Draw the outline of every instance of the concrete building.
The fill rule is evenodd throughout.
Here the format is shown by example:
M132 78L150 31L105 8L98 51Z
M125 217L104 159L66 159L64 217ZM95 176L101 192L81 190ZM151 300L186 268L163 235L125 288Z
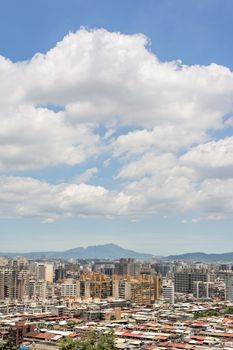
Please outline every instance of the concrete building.
M53 282L53 264L51 263L37 263L37 267L36 272L38 282L39 281Z
M198 281L206 282L210 282L210 277L209 273L201 270L192 270L190 271L189 270L185 271L175 272L174 277L175 292L180 293L194 293L194 283Z
M120 299L131 300L131 282L126 279L121 279L117 280L113 280L113 284L112 286L113 292L112 290L112 295L114 299Z
M162 263L156 263L154 266L155 271L159 274L161 274L162 277L166 277L171 268L170 264Z
M153 303L160 298L161 286L161 281L160 276L156 275L152 275L144 274L146 275L135 276L125 275L127 276L115 275L113 277L113 297L129 300L134 303L141 305L143 304L148 305Z
M79 296L85 298L101 299L105 299L109 297L112 297L112 277L101 274L86 274L81 276L79 280L77 282L77 296Z
M130 259L120 259L120 261L119 262L115 264L115 274L118 275L127 275L136 276L140 275L141 270L141 266L139 262L134 259L128 258Z
M233 300L233 274L231 273L226 273L225 278L225 286L226 300L232 302Z
M212 298L217 294L216 292L217 288L215 283L213 282L209 282L197 281L195 282L194 283L194 297L196 297L198 299L208 299Z
M172 283L170 284L166 284L162 286L162 294L164 301L165 301L173 305L175 301L174 284Z
M64 297L73 298L77 297L77 283L71 279L67 279L60 285L61 291L61 297Z
M11 268L2 268L0 271L0 300L4 300L7 299L11 301L12 301L16 300L21 301L28 296L29 280L29 271L26 269L21 269L21 270L15 266Z

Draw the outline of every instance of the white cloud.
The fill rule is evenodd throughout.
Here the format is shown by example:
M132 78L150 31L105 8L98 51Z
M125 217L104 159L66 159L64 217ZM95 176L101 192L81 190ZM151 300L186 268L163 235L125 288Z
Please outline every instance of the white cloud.
M47 222L51 222L58 219L74 216L101 216L110 217L114 215L123 215L130 214L130 204L131 198L122 192L111 192L101 186L94 186L83 184L72 184L64 183L53 185L28 177L10 177L2 176L0 179L0 185L1 189L0 196L0 217L38 217Z
M159 125L169 123L173 125L179 122L185 130L202 132L210 128L217 128L221 126L223 116L232 111L233 75L228 68L213 64L206 66L184 66L179 61L161 63L146 47L148 42L144 35L125 35L118 33L110 33L103 29L88 31L83 29L67 36L45 55L39 54L26 64L23 64L25 79L25 90L26 98L37 103L46 103L61 104L66 106L67 116L75 123L82 121L94 122L99 121L106 122L115 117L123 125L128 124L152 128Z
M75 126L71 125L65 118L63 112L56 113L50 110L43 108L36 108L26 105L20 105L17 109L10 107L0 112L1 123L0 134L0 171L36 169L50 165L63 164L67 164L72 165L81 163L90 157L96 155L100 150L100 143L99 136L94 134L92 126L82 123Z
M113 155L116 157L130 157L139 155L149 151L165 152L170 151L175 153L188 146L194 144L205 141L209 137L204 133L193 131L193 132L180 128L181 127L169 124L165 124L154 128L155 129L150 130L145 129L141 130L135 130L123 135L121 135L117 138L113 144Z
M101 215L105 216L126 215L133 217L150 214L163 214L178 212L197 211L197 217L222 218L232 215L232 203L227 191L232 191L233 145L232 137L213 142L210 131L230 127L232 120L224 121L224 117L233 113L233 74L228 68L214 64L206 66L185 66L180 61L160 62L148 47L148 39L142 35L125 35L118 33L111 33L103 29L90 31L81 29L75 33L71 33L45 54L37 54L28 61L14 63L0 55L0 172L38 169L59 164L75 165L88 161L89 169L74 180L74 184L65 183L53 185L30 178L1 176L0 210L1 216L38 216L49 222L58 218L79 215ZM85 184L98 170L90 163L102 153L108 156L109 162L102 156L103 163L115 169L115 191L109 190L104 186L92 186ZM52 105L60 108L58 113Z
M110 218L116 216L127 216L134 220L149 215L155 215L164 216L178 214L197 213L198 221L202 219L213 220L224 219L233 216L233 201L232 197L233 185L233 179L225 180L219 180L212 179L206 180L199 184L194 185L189 179L183 176L169 176L163 179L154 177L145 177L125 185L121 190L109 190L101 186L96 186L84 184L68 183L62 183L54 185L28 177L12 177L2 176L0 179L1 190L0 195L0 217L36 217L45 222L52 222L59 219L77 216L85 217L90 216L94 217L99 216ZM196 222L195 218L190 222ZM183 222L187 222L184 218Z
M18 109L22 109L25 104L32 108L38 105L60 105L65 108L64 123L72 122L72 124L100 122L108 124L114 120L123 125L139 126L150 129L132 133L117 141L116 148L121 148L127 143L133 143L139 139L140 149L153 146L165 149L174 147L176 149L194 143L202 141L207 130L223 127L222 119L225 114L232 112L233 90L233 73L225 67L214 64L207 66L186 66L178 62L160 62L153 53L148 50L147 46L148 40L144 35L125 35L118 33L111 33L102 29L91 31L82 29L77 32L68 35L53 48L45 54L37 54L29 61L14 63L0 56L0 93L1 120L7 124L8 117L4 113L4 108L12 105L11 114L17 114ZM32 122L29 117L27 130L34 132ZM140 139L145 138L145 146Z
M233 213L233 200L232 196L233 186L233 178L224 180L220 179L208 179L203 181L200 186L198 193L197 201L199 205L199 209L207 219L214 220L218 220L227 218L232 217Z
M135 218L150 214L160 214L166 212L172 212L177 209L186 210L186 206L185 199L188 194L187 189L190 195L190 187L185 178L175 179L168 179L161 187L161 184L151 186L151 181L144 179L137 183L133 183L122 191L109 191L105 188L101 186L94 186L82 184L69 184L65 183L53 185L30 178L14 177L1 177L0 180L1 191L0 196L0 217L38 217L42 220L48 221L52 221L66 217L77 216L102 216L106 217L119 216L128 216Z
M205 178L212 177L217 178L232 177L233 173L233 137L225 137L227 138L216 141L211 141L194 147L180 158L180 163L190 167L196 170L196 173Z
M148 41L144 35L125 35L118 33L111 33L103 29L90 31L81 29L75 33L71 33L45 54L36 54L31 60L14 63L0 56L0 99L1 121L4 125L7 143L2 142L3 153L9 152L11 160L10 169L28 169L56 163L78 164L97 152L95 148L91 150L85 145L93 142L94 136L92 130L87 131L89 123L103 123L107 126L112 123L144 128L144 130L134 132L119 137L115 144L114 153L129 152L124 148L131 147L131 152L143 152L155 146L163 150L178 149L205 140L207 130L223 127L222 119L225 114L232 112L233 88L233 74L228 68L213 64L206 66L184 66L179 61L169 62L160 62L154 54L147 49ZM35 108L39 106L52 105L61 105L66 110L62 113L49 113L47 109ZM24 146L18 150L14 140L14 133L19 135L22 131L22 127L28 131L23 133L25 139ZM41 154L35 161L26 158L43 148L44 142L48 153ZM54 138L62 140L60 148L54 151ZM83 142L82 127L91 138ZM1 156L2 169L9 169L5 159ZM38 141L37 132L41 133L40 143ZM74 138L76 138L78 145L74 145ZM65 136L61 129L66 129ZM14 122L14 132L11 130ZM47 114L48 118L41 116ZM136 142L140 143L135 147ZM61 152L61 157L57 156Z
M127 179L140 179L146 177L155 179L161 181L165 181L169 176L177 177L181 177L194 178L194 171L190 167L183 165L179 165L179 159L174 155L170 153L166 153L159 155L151 153L145 153L142 157L127 164L122 167L119 172L117 176L118 178Z
M79 184L88 182L92 177L98 173L98 169L96 168L90 168L86 170L81 174L76 176L74 180L75 183Z

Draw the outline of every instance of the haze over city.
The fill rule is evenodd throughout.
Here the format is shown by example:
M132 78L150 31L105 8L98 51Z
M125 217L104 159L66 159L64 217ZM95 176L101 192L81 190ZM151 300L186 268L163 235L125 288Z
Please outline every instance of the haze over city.
M233 65L232 60L233 2L225 0L188 1L88 0L15 1L9 0L0 4L0 143L0 226L1 252L14 252L64 250L80 246L114 243L126 248L157 255L176 254L195 251L214 252L233 251L232 223L233 205Z

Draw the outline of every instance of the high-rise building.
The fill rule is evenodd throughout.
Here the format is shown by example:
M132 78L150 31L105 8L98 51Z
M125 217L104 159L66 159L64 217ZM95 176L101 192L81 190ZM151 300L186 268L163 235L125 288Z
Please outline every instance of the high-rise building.
M164 263L156 263L154 266L155 271L159 274L161 274L162 277L166 277L171 268L170 264Z
M147 274L143 275L137 276L124 275L126 276L116 275L113 276L113 297L125 299L137 304L143 304L148 305L153 303L160 298L161 286L161 278L157 275L152 275Z
M186 271L175 272L174 276L175 286L175 292L180 293L194 293L194 282L200 281L205 282L209 282L210 280L210 276L208 272L200 270L184 270Z
M29 272L27 268L23 268L21 265L21 267L16 264L12 264L11 267L3 268L0 269L0 300L4 300L7 299L11 301L15 301L16 300L21 301L26 298L28 297L29 279Z
M131 300L131 284L129 280L121 278L123 279L117 279L113 280L113 287L112 285L113 290L112 295L114 299L120 299Z
M231 273L226 273L225 278L225 286L226 300L232 302L233 300L233 274Z
M172 283L168 284L166 284L162 286L162 293L164 301L173 305L175 301L174 284Z
M117 263L115 263L115 269L114 274L119 275L127 275L136 276L140 275L141 270L141 266L139 262L137 261L135 261L135 259L130 258L128 259L119 259L121 260Z
M194 283L194 297L196 297L198 299L206 299L213 298L216 294L216 286L214 282L209 282L197 281L195 282Z
M73 298L77 297L77 284L74 280L70 279L66 279L60 286L61 290L61 297Z
M51 263L38 263L37 266L37 279L38 281L42 281L53 282L53 264Z
M64 266L62 265L60 265L55 269L54 274L55 275L54 278L55 282L59 282L63 281L66 277L66 270Z
M84 298L103 299L105 299L112 296L112 277L101 274L84 274L86 275L82 275L78 281L77 286L77 295Z
M118 275L127 275L128 273L128 260L126 259L120 259L120 261L119 262L115 264L115 274Z

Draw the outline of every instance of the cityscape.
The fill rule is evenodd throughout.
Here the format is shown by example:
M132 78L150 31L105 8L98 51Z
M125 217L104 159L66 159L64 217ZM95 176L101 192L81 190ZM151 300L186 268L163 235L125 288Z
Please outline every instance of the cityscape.
M21 256L13 258L0 257L0 346L15 349L46 349L57 350L61 348L61 341L71 338L73 341L84 338L91 332L95 332L99 335L111 331L115 337L115 349L209 349L227 349L233 347L233 263L209 263L190 261L168 261L152 257L146 260L137 260L133 258L105 259L43 259L31 260Z
M0 5L0 350L233 350L233 74L233 0L1 0Z

